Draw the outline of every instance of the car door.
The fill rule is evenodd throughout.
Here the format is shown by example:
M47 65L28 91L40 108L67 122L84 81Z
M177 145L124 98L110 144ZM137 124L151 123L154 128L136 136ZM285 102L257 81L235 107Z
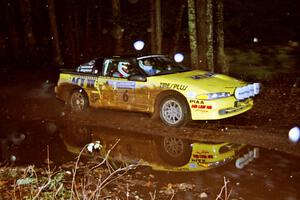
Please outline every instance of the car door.
M99 86L100 97L101 105L104 107L108 107L117 109L139 111L147 111L149 106L148 92L147 84L144 82L131 81L127 78L131 75L125 76L121 70L121 66L129 62L126 60L118 60L112 59L104 62L107 66L104 73L103 72L103 77L99 78L98 82Z

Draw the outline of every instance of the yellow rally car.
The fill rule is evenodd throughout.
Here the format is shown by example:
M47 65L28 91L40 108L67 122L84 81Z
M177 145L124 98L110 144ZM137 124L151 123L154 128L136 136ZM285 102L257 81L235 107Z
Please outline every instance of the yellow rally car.
M56 96L67 103L73 111L82 111L89 107L118 109L150 113L155 117L160 116L161 120L169 126L180 127L190 120L212 120L226 118L240 114L252 108L253 104L253 97L259 93L260 87L260 83L254 83L250 84L224 75L197 70L191 70L180 65L163 55L150 55L139 57L123 57L97 58L92 60L73 69L66 69L61 71L57 85L55 88Z

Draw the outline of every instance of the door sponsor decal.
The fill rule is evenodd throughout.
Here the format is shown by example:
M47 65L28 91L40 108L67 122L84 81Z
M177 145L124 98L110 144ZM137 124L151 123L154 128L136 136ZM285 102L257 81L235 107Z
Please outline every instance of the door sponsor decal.
M133 81L118 81L108 80L107 84L111 86L115 89L135 89L136 87L136 83Z
M166 88L178 90L182 90L185 91L188 87L188 86L180 84L166 83L160 83L160 87L162 88Z
M212 105L202 105L192 104L191 107L193 109L206 109L211 110L212 109Z
M95 86L95 80L93 79L89 79L81 77L73 77L71 81L72 83L81 86L79 87L84 87L85 83L86 85L86 87L89 88L94 88Z

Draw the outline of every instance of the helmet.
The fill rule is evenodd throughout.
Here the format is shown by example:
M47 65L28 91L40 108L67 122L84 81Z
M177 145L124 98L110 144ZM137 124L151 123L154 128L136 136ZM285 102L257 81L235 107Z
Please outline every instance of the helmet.
M125 62L119 62L118 66L118 70L122 76L126 78L130 75L129 72L129 63Z

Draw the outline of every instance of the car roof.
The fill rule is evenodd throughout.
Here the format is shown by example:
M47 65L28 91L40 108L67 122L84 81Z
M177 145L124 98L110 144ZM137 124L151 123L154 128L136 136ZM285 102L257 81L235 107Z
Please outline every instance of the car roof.
M158 57L166 57L166 55L158 54L152 54L154 55L149 55L141 56L137 58L138 60L147 58Z
M139 59L137 60L145 58L153 57L166 56L162 54L141 54L143 55L139 54L132 54L130 55L116 55L109 57L110 56L104 58L107 59Z

